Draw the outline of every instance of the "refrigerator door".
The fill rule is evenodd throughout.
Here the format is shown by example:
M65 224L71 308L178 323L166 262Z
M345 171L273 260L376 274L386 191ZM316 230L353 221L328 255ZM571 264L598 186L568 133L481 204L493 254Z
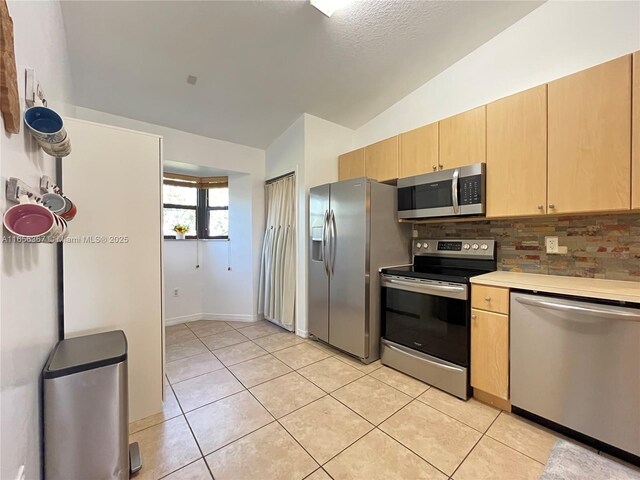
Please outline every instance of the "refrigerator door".
M308 266L308 305L309 333L321 340L329 342L329 284L327 256L328 250L326 243L328 232L327 223L329 212L329 199L330 185L323 185L310 189L309 219L309 232L310 252Z
M369 205L368 198L370 186L366 178L361 178L331 184L331 191L328 250L330 278L329 343L345 351L362 358L367 357L369 352L369 301L368 297L369 285L368 267L369 263Z

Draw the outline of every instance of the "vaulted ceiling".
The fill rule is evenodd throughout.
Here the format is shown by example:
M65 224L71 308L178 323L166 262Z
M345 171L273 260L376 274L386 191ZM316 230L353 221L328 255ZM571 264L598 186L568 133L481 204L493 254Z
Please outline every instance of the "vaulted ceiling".
M375 0L354 2L328 19L306 1L63 1L62 5L74 83L74 102L80 106L264 149L304 111L354 129L363 124L539 6L541 1L393 1ZM196 85L187 84L189 74L197 77Z

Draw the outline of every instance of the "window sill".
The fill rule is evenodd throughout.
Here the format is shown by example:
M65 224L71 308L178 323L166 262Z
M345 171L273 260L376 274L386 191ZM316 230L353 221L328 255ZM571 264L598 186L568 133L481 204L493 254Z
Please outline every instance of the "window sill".
M202 239L188 238L184 239L170 238L163 238L164 241L177 241L181 242L188 241L195 241L216 242L226 242L231 240L229 238L211 239Z

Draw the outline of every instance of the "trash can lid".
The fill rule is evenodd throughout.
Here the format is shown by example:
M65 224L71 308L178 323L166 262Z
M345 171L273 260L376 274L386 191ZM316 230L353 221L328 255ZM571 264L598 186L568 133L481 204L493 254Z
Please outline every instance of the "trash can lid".
M44 378L56 378L123 362L127 359L127 340L123 330L107 332L65 339L57 343L46 362L43 372Z

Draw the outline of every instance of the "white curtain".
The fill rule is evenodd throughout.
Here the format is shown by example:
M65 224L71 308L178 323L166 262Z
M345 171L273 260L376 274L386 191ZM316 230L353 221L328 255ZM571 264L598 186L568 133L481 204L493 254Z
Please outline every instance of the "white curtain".
M295 244L295 176L291 175L266 185L267 217L265 234L263 243L261 267L258 310L265 318L290 330L295 330L295 265L296 261Z

